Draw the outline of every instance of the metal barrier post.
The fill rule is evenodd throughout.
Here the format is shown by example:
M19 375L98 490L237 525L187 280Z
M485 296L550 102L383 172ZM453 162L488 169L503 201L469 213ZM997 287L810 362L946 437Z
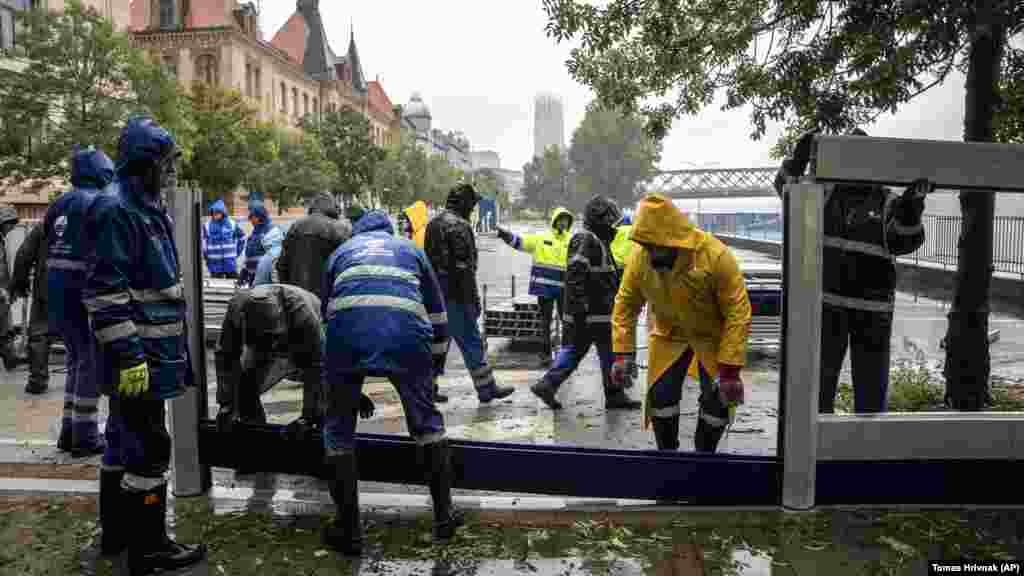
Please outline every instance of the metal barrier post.
M782 505L787 508L806 510L814 507L816 484L820 358L820 347L822 295L822 228L824 197L824 188L821 184L803 183L791 185L787 188L785 224L788 238L784 253L785 263L784 293L785 301L785 351L783 369L783 419L782 454L783 458Z
M511 275L511 298L513 301L516 297L516 279L515 275Z
M206 377L204 328L202 322L202 306L201 277L196 274L198 267L198 228L199 198L196 190L183 188L178 190L172 206L181 280L184 287L187 312L188 343L191 354L191 367L197 387L186 389L185 394L169 403L170 432L172 439L172 485L175 496L195 496L204 493L209 481L208 468L204 477L204 467L200 464L198 440L199 436L200 409L206 410L205 401L200 406L199 397L205 398Z

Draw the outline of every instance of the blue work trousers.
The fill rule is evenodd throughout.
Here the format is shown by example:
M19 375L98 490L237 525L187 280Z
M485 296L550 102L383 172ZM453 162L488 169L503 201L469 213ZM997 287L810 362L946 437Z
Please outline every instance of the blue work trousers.
M478 395L484 390L496 388L492 369L487 362L486 352L477 321L479 315L477 307L472 304L458 302L448 299L446 305L449 335L458 346L463 356L467 370L469 371Z
M327 411L322 422L323 445L326 457L353 452L355 445L355 434L357 423L359 402L366 374L350 373L333 377L328 383L328 393ZM416 441L419 446L434 443L445 437L444 418L433 401L433 387L429 369L411 370L405 374L387 376L397 391L404 411L408 432Z
M544 381L556 391L562 383L569 378L589 351L592 345L597 348L602 376L603 389L607 392L611 386L611 367L613 360L611 337L611 326L607 323L593 323L579 329L574 326L564 332L563 339L569 340L562 345L552 366L543 377Z
M165 474L169 468L171 453L171 439L165 424L165 404L163 400L122 397L115 394L110 397L110 410L105 433L107 445L103 460L103 468L107 470L122 470L126 473L122 485L141 491L150 490L166 482Z
M62 423L62 436L69 433L73 447L85 449L99 444L98 417L98 407L100 394L95 359L97 348L93 333L90 328L86 310L78 302L76 306L64 306L64 316L57 320L57 328L66 348L65 361L67 372L65 383L65 399Z

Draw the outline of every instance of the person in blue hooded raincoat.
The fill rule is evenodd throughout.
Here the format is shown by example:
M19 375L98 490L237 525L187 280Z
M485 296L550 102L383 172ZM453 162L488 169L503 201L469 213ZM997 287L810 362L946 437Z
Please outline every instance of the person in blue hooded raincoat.
M103 466L109 470L123 470L119 488L106 490L109 514L101 514L104 536L110 536L108 552L117 554L129 574L182 568L200 562L205 556L205 547L184 546L169 539L166 529L167 479L172 443L165 424L165 401L180 396L192 382L187 345L186 310L173 227L161 197L176 192L176 162L180 153L172 136L149 117L130 118L118 141L117 187L109 194L100 194L86 222L96 241L89 255L84 297L97 345L98 373L103 392L110 396Z
M271 230L276 228L266 207L262 202L253 202L249 208L249 220L254 228L245 244L244 255L244 268L239 282L244 286L249 286L253 283L260 259L266 252L263 242L263 237Z
M222 199L218 199L211 204L209 209L210 219L202 228L202 254L212 278L238 278L237 269L237 260L243 249L245 242L245 234L241 227L231 218Z
M99 432L97 420L100 391L94 369L93 354L95 343L89 325L88 313L81 300L86 280L87 255L94 241L86 234L85 221L99 194L107 188L114 176L114 165L110 158L100 150L91 147L76 150L71 159L71 190L57 198L47 210L43 223L47 247L46 265L48 300L48 329L51 334L59 334L64 341L66 368L64 411L57 448L79 456L101 453L105 448L105 443ZM120 476L114 471L101 468L101 477L109 477L102 485L109 488L112 480L120 481Z
M451 494L453 472L443 419L432 397L432 369L445 360L448 324L443 294L427 255L413 243L395 236L388 214L373 209L353 222L353 236L330 256L323 279L322 317L327 325L324 346L324 385L328 409L322 425L324 448L329 468L333 471L330 492L337 506L337 521L324 532L324 543L348 555L359 555L362 542L358 504L358 470L355 449L356 416L360 409L362 384L367 376L388 377L397 390L406 416L407 428L422 452L434 507L434 535L440 539L450 538L463 519L452 507Z
M263 242L265 253L261 258L258 264L253 283L253 287L273 283L279 283L279 279L275 264L280 256L284 239L284 235L279 228L273 227L263 238Z

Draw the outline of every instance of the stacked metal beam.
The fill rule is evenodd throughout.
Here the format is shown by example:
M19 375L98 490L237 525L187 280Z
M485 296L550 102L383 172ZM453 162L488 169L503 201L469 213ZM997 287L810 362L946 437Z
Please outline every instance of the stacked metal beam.
M235 280L205 278L203 292L203 310L207 345L216 342L219 338L221 327L227 310L228 304L236 291Z
M492 306L485 311L484 324L485 338L510 338L517 341L538 342L542 340L541 329L539 318L539 307L534 297L524 296Z

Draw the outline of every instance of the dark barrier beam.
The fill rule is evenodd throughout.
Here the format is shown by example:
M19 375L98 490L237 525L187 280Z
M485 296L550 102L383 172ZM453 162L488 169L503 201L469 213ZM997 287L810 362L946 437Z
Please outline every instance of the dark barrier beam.
M453 458L457 488L602 498L665 500L683 500L694 503L728 505L773 505L779 503L781 463L773 457L698 454L682 452L667 453L452 440ZM283 427L274 425L240 426L230 434L219 433L212 422L206 421L201 425L200 458L203 465L324 477L320 435L307 442L290 441L283 434ZM424 484L416 444L409 438L389 435L359 434L357 438L360 461L360 478L369 481L408 484Z
M1024 460L916 460L912 461L821 461L817 463L816 505L948 505L952 507L964 505L1024 505L1024 493L1021 489L1021 479L1024 475Z

